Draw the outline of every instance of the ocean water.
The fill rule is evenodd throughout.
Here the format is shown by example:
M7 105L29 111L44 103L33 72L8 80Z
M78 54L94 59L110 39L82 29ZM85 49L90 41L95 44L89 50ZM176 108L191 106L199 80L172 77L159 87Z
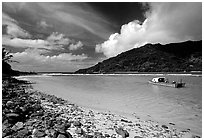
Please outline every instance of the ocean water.
M147 74L137 75L69 75L65 75L55 74L55 76L46 75L42 76L31 76L27 77L27 79L37 83L33 85L35 89L66 99L78 105L83 107L92 109L105 111L109 111L120 114L126 116L134 116L149 120L153 120L158 122L164 124L174 123L176 128L180 130L184 130L189 129L194 133L201 136L202 134L202 76L182 75L164 75L171 81L179 81L181 78L186 84L186 88L175 88L153 85L148 83L148 80L161 75Z

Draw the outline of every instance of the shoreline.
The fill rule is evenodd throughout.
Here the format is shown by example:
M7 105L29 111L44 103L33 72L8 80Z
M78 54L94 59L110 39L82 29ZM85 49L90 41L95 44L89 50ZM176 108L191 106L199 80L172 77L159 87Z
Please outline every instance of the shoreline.
M99 111L78 106L68 101L49 94L40 92L33 89L24 85L24 93L28 96L21 95L25 98L31 98L32 101L36 101L38 109L40 109L36 111L26 115L28 115L25 122L19 121L14 123L7 126L3 123L5 130L10 129L13 133L8 133L11 135L5 135L3 130L3 136L8 137L32 137L36 138L41 137L49 138L50 137L54 137L58 138L66 137L83 138L81 137L90 138L101 138L105 137L118 138L122 137L139 138L150 138L154 137L159 138L167 138L194 137L200 137L191 133L190 130L183 131L179 131L173 127L174 123L170 126L158 124L158 123L151 120L143 120L137 117L131 119L127 117L122 116L109 111ZM3 106L5 105L2 110L5 111L5 108L9 109L8 104L8 100ZM7 114L5 113L9 119L7 110ZM12 130L17 130L14 133Z

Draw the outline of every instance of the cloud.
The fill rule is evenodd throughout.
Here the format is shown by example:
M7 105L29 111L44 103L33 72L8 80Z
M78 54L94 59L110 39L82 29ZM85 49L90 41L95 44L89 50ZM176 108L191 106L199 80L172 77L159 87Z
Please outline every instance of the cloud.
M14 13L15 15L22 14L23 16L19 15L22 17L26 17L27 22L28 21L32 21L37 20L37 26L46 27L50 24L51 25L52 25L54 29L60 32L65 32L69 33L69 36L79 36L79 34L84 37L84 34L88 35L93 36L96 38L105 39L108 37L112 30L112 26L110 22L101 14L92 8L89 4L85 3L61 3L63 2L57 3L40 2L32 3L10 3L4 2L3 5L3 11L8 11Z
M83 45L81 41L78 41L75 45L73 44L72 43L69 47L70 50L76 50L80 48L82 48Z
M13 57L14 60L20 62L17 64L13 64L11 65L20 70L29 71L52 71L74 71L80 67L80 64L83 63L82 61L87 59L88 57L87 55L83 54L79 55L75 55L71 53L63 53L56 55L51 56L47 55L44 54L50 51L38 49L31 49L29 48L22 52L12 53Z
M36 24L38 25L38 26L44 29L46 29L50 27L52 27L52 25L47 24L47 22L43 20L42 20Z
M95 48L95 52L102 53L107 57L111 57L128 50L134 48L141 46L147 43L160 43L164 44L172 42L176 42L188 40L202 40L202 3L173 3L149 3L150 9L145 13L146 19L142 24L137 20L132 21L126 24L121 27L120 33L115 33L111 35L108 40L101 44L97 44Z
M6 33L12 37L19 37L26 38L30 38L31 36L30 34L19 26L18 27L18 22L6 14L4 13L2 13L2 25L5 25L6 27Z
M50 50L59 50L63 49L63 47L70 44L71 40L64 35L59 33L55 32L48 36L46 40L38 39L29 39L13 38L9 37L11 36L3 35L2 38L2 44L5 45L6 45L19 48L42 48Z

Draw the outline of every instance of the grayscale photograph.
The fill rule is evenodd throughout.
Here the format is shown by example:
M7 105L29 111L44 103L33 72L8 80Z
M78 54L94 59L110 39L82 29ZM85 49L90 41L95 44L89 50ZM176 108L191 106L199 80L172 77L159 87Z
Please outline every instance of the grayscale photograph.
M2 107L1 111L2 121L2 127L1 138L202 138L202 2L85 2L59 2L2 2Z

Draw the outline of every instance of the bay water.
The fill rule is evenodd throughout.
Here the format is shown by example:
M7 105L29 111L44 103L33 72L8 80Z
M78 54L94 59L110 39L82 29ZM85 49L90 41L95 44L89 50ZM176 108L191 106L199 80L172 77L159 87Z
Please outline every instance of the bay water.
M182 88L176 88L154 85L148 83L148 81L155 77L158 77L158 75L151 74L115 75L71 75L51 76L46 75L38 76L28 76L27 79L36 83L32 86L37 90L60 97L78 105L86 108L103 111L108 111L119 114L124 116L133 117L138 117L147 120L153 120L162 124L176 124L173 126L180 130L185 130L190 129L193 133L202 136L202 76L184 75L166 75L164 76L170 80L168 81L177 81L181 80L186 83L186 87Z

